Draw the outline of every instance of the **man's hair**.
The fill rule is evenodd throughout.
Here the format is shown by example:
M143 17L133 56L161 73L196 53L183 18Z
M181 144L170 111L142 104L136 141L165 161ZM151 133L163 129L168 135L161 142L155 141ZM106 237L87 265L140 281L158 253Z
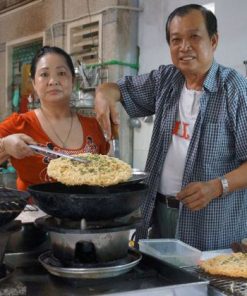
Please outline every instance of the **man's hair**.
M169 45L170 43L170 24L174 17L177 16L183 16L188 14L193 10L197 10L201 12L204 18L207 30L210 38L215 34L217 33L217 21L216 17L211 11L200 5L194 4L188 4L190 5L186 5L176 8L169 16L166 23L166 39Z

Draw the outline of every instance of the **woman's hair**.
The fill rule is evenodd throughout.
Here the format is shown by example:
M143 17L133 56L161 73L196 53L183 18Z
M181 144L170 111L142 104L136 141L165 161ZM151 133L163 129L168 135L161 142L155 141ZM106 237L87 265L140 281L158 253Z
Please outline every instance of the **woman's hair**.
M71 72L73 79L75 76L75 71L73 63L71 58L69 54L68 54L62 49L58 47L44 46L37 52L32 61L31 66L30 75L32 79L34 79L36 71L36 68L37 64L41 57L45 56L46 54L53 53L60 55L64 57L67 64Z
M205 24L210 38L215 34L217 33L217 21L216 17L211 11L200 5L194 4L188 4L190 5L186 5L176 8L169 16L166 23L166 39L169 45L170 43L170 24L174 17L177 16L183 16L188 14L193 10L197 10L201 12L204 18Z

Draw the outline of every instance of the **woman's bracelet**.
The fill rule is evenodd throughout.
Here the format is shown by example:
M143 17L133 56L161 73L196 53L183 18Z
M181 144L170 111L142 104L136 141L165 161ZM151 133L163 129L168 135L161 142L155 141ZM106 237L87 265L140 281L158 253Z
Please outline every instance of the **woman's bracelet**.
M4 138L0 138L0 153L2 153L6 152L4 144Z

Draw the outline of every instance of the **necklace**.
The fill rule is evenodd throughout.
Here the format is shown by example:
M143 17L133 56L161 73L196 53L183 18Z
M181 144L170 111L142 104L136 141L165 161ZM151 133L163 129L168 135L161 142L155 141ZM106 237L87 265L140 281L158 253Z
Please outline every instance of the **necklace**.
M65 139L64 140L62 139L61 138L56 131L54 127L46 115L42 108L40 108L41 112L43 116L47 121L48 124L56 137L62 145L62 148L66 148L67 145L66 145L72 130L73 122L73 115L71 111L70 112L70 116L71 120L70 123L70 127L67 135Z

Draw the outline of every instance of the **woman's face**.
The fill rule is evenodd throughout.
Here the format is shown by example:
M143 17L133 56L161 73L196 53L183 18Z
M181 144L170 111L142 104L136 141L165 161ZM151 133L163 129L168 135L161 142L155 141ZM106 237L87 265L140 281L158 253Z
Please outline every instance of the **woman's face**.
M61 55L54 53L49 53L40 58L36 66L36 71L35 76L33 81L33 86L39 98L43 102L69 102L73 87L73 79L72 74L66 62L65 58Z

